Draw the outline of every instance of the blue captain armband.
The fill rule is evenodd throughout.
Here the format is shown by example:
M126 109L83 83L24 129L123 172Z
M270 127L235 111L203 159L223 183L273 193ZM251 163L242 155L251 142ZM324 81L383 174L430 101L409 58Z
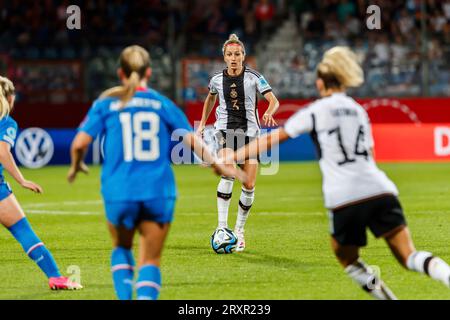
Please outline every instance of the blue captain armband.
M17 133L17 132L16 128L12 127L8 127L4 135L2 136L1 140L6 142L10 144L13 148L14 146Z

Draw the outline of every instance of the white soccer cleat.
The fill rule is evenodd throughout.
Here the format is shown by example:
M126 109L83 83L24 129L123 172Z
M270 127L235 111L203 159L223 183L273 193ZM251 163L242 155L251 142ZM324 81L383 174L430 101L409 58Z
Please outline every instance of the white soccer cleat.
M236 252L240 252L244 251L245 247L245 243L244 230L235 230L235 234L237 235L238 239L237 245L235 250Z

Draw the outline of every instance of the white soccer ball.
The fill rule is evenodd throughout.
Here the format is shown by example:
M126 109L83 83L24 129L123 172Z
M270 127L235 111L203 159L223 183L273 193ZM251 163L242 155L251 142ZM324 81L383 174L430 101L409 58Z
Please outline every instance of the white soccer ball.
M235 249L237 245L238 239L235 233L231 230L227 228L217 228L214 232L211 237L211 246L214 251L219 254L223 254L232 253Z

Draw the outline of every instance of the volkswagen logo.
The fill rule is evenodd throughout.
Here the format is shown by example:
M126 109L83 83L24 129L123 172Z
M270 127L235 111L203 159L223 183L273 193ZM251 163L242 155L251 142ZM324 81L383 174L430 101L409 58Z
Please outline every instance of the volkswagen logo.
M48 164L52 157L54 152L54 146L53 141L49 134L44 130L40 128L28 128L20 133L16 143L15 152L16 156L20 163L26 167L35 169L40 168Z

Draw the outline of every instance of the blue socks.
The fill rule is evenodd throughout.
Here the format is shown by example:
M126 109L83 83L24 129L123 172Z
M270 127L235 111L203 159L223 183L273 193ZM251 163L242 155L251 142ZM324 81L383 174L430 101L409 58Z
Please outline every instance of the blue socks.
M157 300L160 291L161 285L161 275L159 267L152 265L144 265L140 268L138 280L136 284L137 294L137 300Z
M131 250L121 247L117 247L112 251L111 264L111 269L113 277L114 286L117 297L121 300L131 300L133 297L133 286L134 268L135 264ZM138 279L136 284L137 298L139 300L157 300L161 285L161 275L160 270L157 266L151 265L145 265L140 268Z
M34 232L31 227L27 219L25 217L19 221L8 229L14 237L21 245L23 249L27 254L40 268L44 272L48 278L53 277L57 277L61 276L61 275L54 259L51 254L44 245Z
M61 275L54 259L51 254L33 231L27 219L23 218L8 229L14 237L21 245L23 249L32 260L38 265L48 278L53 277L60 277ZM133 295L133 285L134 269L135 263L133 258L132 251L122 247L118 247L113 250L111 258L111 267L115 289L117 296L120 300L131 300ZM138 280L136 284L137 296L138 300L157 300L161 286L161 275L159 267L152 265L144 265L140 268Z
M111 264L111 269L113 277L114 286L117 297L121 300L131 300L133 297L133 281L135 264L131 250L121 247L117 247L112 251ZM151 265L143 265L140 269L136 285L137 297L138 300L157 300L161 285L161 275L160 270L157 266Z
M133 256L131 250L126 249L122 247L117 247L112 251L111 262L111 269L113 277L114 286L117 297L121 300L131 300L133 292L133 286L134 268L135 264Z

